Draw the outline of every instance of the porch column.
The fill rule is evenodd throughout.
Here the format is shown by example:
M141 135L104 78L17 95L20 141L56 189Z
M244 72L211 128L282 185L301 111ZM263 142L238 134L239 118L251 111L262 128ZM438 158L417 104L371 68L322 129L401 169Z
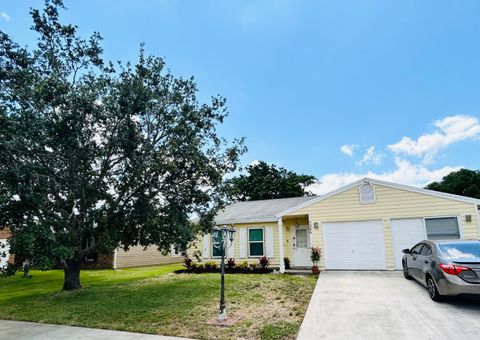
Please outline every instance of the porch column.
M278 218L277 222L278 228L279 248L279 253L280 273L285 273L284 254L284 250L283 231L283 223L282 218Z

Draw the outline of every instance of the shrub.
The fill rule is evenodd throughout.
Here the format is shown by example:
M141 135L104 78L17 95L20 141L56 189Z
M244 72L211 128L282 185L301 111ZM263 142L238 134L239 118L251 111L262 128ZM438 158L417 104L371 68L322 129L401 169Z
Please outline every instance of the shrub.
M253 264L249 264L251 265L249 266L252 271L254 271L258 268L258 264L254 263L251 263Z
M246 261L240 263L235 267L240 271L248 271L249 267L248 262Z
M204 266L206 271L214 271L219 269L219 265L215 262L206 262Z
M268 268L268 267L270 263L269 259L265 256L264 256L260 258L259 259L259 264L262 269L264 269Z
M321 256L321 249L318 247L312 247L311 250L311 259L313 263L314 266L318 266L317 265L320 260Z
M235 259L233 258L229 258L226 265L228 269L231 269L235 268L236 262L235 264Z
M289 269L291 268L290 265L290 259L287 257L285 257L284 260L285 269Z
M191 269L191 266L193 262L194 261L187 256L185 256L184 261L184 265L187 269Z

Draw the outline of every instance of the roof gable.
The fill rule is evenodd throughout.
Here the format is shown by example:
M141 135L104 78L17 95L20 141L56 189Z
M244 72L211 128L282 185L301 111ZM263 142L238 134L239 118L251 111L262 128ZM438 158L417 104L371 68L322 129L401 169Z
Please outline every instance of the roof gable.
M359 180L330 192L324 195L318 196L314 199L307 202L302 203L297 206L289 208L276 215L277 218L290 214L298 210L334 196L361 185L363 183L369 183L376 185L412 192L447 199L468 203L480 205L480 200L478 199L441 192L401 184L399 184L365 177Z

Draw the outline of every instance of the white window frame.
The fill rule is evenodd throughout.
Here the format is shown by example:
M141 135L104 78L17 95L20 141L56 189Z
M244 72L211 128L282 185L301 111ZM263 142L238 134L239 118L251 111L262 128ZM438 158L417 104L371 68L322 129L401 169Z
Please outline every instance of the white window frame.
M266 251L265 248L265 228L263 227L249 227L247 233L247 239L248 257L251 258L260 258L264 256L265 256ZM253 243L262 243L263 245L263 255L251 255L250 252L250 244ZM250 230L258 230L256 229L261 229L262 231L262 241L250 241L249 237L250 233Z
M375 187L372 183L368 182L365 182L361 184L358 189L359 199L360 204L372 204L376 203L376 192ZM373 200L367 200L369 201L363 200L362 199L362 195L361 190L363 186L364 186L367 185L371 187L373 191Z
M173 243L171 246L171 257L181 257L182 252L181 252L179 247L177 246L178 253L175 252L175 246Z

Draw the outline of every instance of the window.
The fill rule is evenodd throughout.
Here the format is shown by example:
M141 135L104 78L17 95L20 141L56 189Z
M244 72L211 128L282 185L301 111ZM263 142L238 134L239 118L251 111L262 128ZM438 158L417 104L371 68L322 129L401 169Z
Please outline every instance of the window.
M178 245L174 244L173 246L172 244L171 252L171 256L178 256L182 255L180 253L180 249Z
M423 256L429 256L431 253L431 247L429 245L425 244L424 245L420 253Z
M426 231L428 239L436 240L449 239L460 239L460 235L459 231L458 222L456 217L448 217L444 218L429 218L425 219Z
M365 204L371 203L375 203L376 199L375 194L375 190L373 185L369 183L364 183L359 187L359 191L360 203Z
M440 244L438 246L441 252L444 257L450 260L454 260L460 262L480 262L480 242L476 241L469 242L464 242L460 243L452 242Z
M422 246L423 248L423 243L416 245L413 249L412 247L411 254L418 254L416 255L420 254L421 250Z
M249 253L249 257L260 257L264 256L264 232L263 228L250 228L252 229L248 229L248 239L249 247L248 245Z

